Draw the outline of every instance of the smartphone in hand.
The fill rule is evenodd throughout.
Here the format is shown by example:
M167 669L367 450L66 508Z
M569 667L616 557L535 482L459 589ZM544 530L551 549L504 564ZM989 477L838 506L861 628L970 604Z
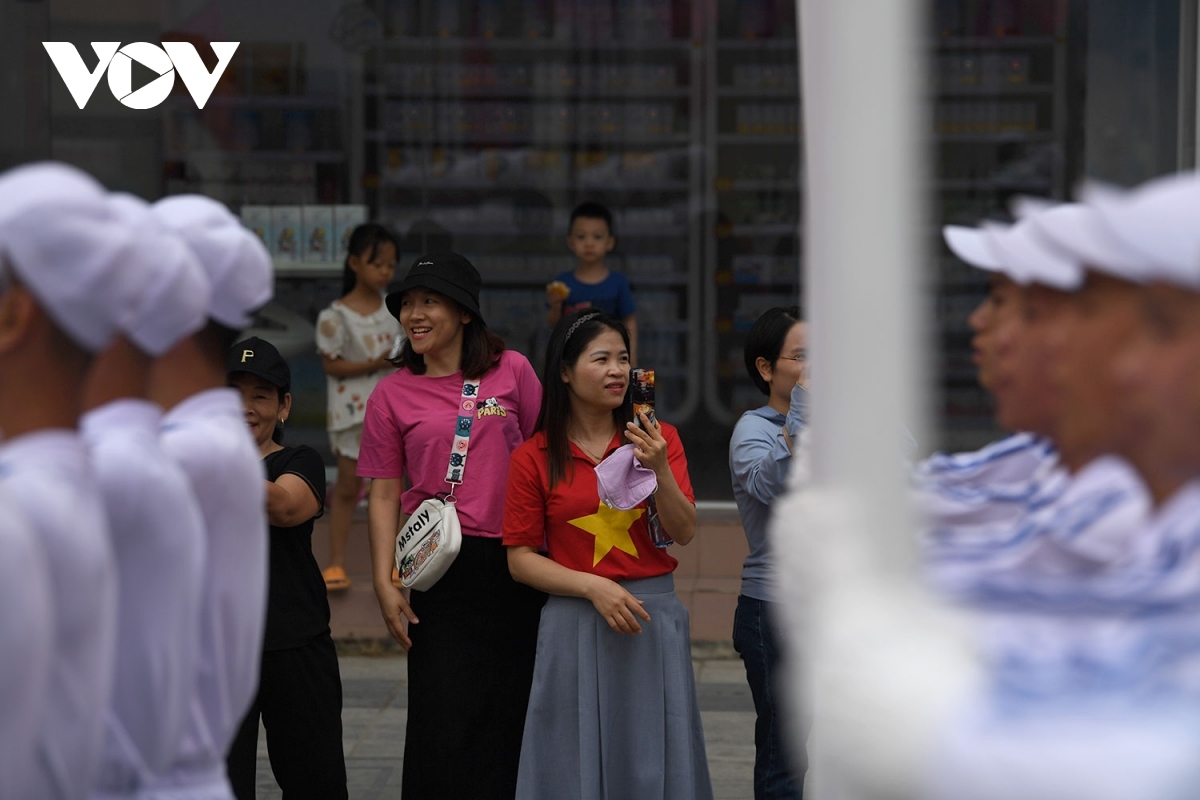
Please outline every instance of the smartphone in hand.
M657 422L654 411L655 403L655 374L653 369L635 368L631 370L631 396L634 418L641 425L639 414L644 413L651 422Z
M643 425L638 414L644 414L653 425L657 423L654 411L655 401L655 374L653 369L635 368L631 370L631 397L635 419L639 425ZM660 520L655 496L650 496L647 500L647 526L652 543L658 548L664 548L674 544L673 540L665 530Z

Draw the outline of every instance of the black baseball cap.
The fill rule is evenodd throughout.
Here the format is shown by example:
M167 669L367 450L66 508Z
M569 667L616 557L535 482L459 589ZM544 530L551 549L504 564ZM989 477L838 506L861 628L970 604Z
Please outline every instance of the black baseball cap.
M269 383L286 391L290 390L290 369L287 363L272 344L258 337L250 337L233 345L227 357L227 374L246 373L262 378Z
M401 298L406 291L419 287L428 289L450 298L476 318L482 320L479 305L479 298L482 282L480 274L473 264L462 255L451 252L437 252L424 255L416 260L398 288L387 295L386 302L389 312L395 317L399 317Z

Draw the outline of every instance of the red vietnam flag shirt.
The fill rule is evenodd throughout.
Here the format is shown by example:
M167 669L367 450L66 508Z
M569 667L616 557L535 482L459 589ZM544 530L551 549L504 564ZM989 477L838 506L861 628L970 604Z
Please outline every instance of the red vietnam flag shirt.
M514 451L511 458L503 520L503 543L509 546L545 547L551 559L573 570L594 573L613 580L644 578L673 572L678 563L667 548L656 548L649 539L644 502L633 510L623 511L607 507L599 499L593 461L579 448L570 442L573 469L550 490L545 432L538 432ZM685 453L676 429L667 423L660 423L667 445L668 463L677 483L688 500L694 503L694 493L688 473ZM626 442L619 431L608 445L605 456Z

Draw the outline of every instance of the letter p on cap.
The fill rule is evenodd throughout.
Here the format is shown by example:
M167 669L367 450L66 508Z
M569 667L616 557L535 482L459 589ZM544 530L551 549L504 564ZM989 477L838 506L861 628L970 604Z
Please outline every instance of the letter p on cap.
M254 355L254 350L243 350L240 364L241 363L245 363L248 358L252 358Z

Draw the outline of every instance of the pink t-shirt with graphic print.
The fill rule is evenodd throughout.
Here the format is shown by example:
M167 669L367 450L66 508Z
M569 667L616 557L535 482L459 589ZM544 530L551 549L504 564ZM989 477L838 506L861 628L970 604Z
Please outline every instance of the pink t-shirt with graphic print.
M416 376L406 367L382 380L368 401L357 469L359 477L393 479L407 477L412 488L402 493L401 508L409 515L425 500L449 489L445 479L462 396L463 378L461 371L445 377ZM498 364L481 378L478 399L472 411L473 421L463 485L456 490L458 514L464 535L497 538L501 537L505 492L511 452L532 435L542 397L542 386L527 358L509 349L501 354Z

